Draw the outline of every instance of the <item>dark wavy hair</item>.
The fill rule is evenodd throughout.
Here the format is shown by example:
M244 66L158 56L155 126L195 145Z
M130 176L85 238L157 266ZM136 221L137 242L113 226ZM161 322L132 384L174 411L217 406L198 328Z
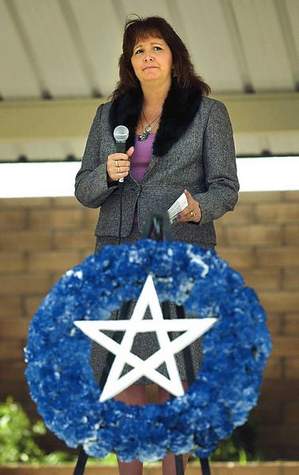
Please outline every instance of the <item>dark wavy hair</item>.
M199 90L202 95L209 95L211 90L208 84L204 82L202 78L194 72L194 68L190 58L189 52L181 39L167 21L158 15L145 18L139 17L126 21L123 38L123 51L119 60L119 81L116 88L112 94L112 101L126 93L133 90L140 90L140 83L134 72L131 61L134 46L139 39L143 39L149 36L154 36L162 38L168 45L172 53L173 63L173 75L176 79L177 83L180 88L188 88L192 87Z

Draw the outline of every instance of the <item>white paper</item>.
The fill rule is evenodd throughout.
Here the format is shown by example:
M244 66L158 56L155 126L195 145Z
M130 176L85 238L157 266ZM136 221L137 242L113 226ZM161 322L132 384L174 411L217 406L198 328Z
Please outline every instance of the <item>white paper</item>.
M178 214L184 209L188 206L188 202L185 193L182 193L179 197L168 210L168 214L170 221L171 225L175 221Z

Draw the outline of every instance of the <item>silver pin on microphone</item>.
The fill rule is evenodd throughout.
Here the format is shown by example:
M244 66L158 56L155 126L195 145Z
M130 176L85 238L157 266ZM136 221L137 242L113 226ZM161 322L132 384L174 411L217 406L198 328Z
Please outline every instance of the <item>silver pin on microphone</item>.
M116 144L116 149L117 153L125 153L126 149L126 142L129 136L129 131L127 127L123 125L119 125L114 129L113 134ZM124 178L120 178L118 182L124 182Z

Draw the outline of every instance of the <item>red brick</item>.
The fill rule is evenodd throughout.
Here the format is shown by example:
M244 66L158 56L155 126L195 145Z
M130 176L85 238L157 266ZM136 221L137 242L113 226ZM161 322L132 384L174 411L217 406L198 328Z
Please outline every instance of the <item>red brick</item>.
M285 423L290 424L298 424L299 426L299 399L298 397L298 401L293 401L286 404L284 410L285 410L284 419Z
M299 241L299 224L288 224L284 226L283 235L284 233L284 242L288 245L297 245Z
M94 230L96 226L98 220L99 214L99 209L94 209L84 208L83 211L83 226L84 230L89 230L93 236Z
M284 379L279 385L276 379L264 379L263 381L261 395L261 400L263 404L266 404L268 400L271 400L271 403L274 403L274 401L284 403L288 401L297 401L299 392L299 379L293 378L295 379Z
M24 359L24 355L23 351L25 346L25 340L15 339L17 340L10 340L10 339L1 343L0 348L0 360L5 361L23 360Z
M232 243L237 246L242 246L247 247L251 245L265 246L266 245L278 245L282 243L283 239L283 234L281 231L280 226L266 225L260 225L250 224L252 225L240 226L231 226L227 227L227 232L228 240Z
M299 337L274 336L273 339L273 356L299 357Z
M79 231L75 233L71 231L72 232L55 232L53 236L53 248L61 250L62 249L68 250L72 249L77 250L83 250L93 252L95 238L91 232L87 231Z
M54 208L77 208L77 209L81 206L80 204L75 197L55 197L51 199L51 206Z
M72 267L80 262L79 256L77 252L53 251L52 252L32 253L29 257L29 271L51 271L49 272L65 271Z
M279 379L282 377L283 373L283 367L281 358L270 356L270 357L267 363L264 374L264 378Z
M220 218L220 222L224 225L233 224L248 224L253 222L254 220L254 205L244 205L238 204L233 211L234 212L229 212Z
M3 400L8 396L12 397L15 401L19 402L22 406L25 409L23 402L25 402L29 397L29 390L27 385L24 380L23 376L23 380L21 385L21 381L17 381L9 380L7 383L5 388L1 386L0 389L0 399ZM7 362L10 366L13 361L11 360ZM0 470L0 475L1 475L1 471Z
M283 283L283 288L291 290L292 289L298 289L299 291L299 266L298 268L288 269L284 269L283 278L282 277Z
M271 313L267 313L267 325L272 336L275 335L283 333L284 319L282 314L277 314L273 312L269 312Z
M10 382L14 382L23 381L24 379L25 362L20 360L18 361L13 361L9 363L9 370L6 362L0 362L0 381Z
M294 424L292 425L273 425L266 427L259 427L259 439L264 441L268 441L272 444L276 443L282 445L284 440L284 443L291 446L296 447L298 446L299 440L298 425Z
M12 252L8 253L0 252L0 273L3 274L8 274L24 272L26 269L26 258L24 254L15 252L15 253Z
M19 275L0 276L0 294L5 296L10 295L16 296L21 295L32 295L47 292L50 284L50 277L46 275L42 274L25 274Z
M2 295L1 297L0 314L0 318L17 318L21 317L22 311L21 298L15 295L11 296Z
M25 316L30 319L34 315L41 304L43 299L46 296L44 295L39 295L41 296L27 297L25 299ZM49 292L50 290L50 285L49 287Z
M289 313L291 314L287 314L284 316L284 320L283 333L288 336L292 336L299 337L299 313Z
M230 244L227 238L227 234L226 231L227 227L222 225L221 222L219 222L219 220L215 222L215 226L217 239L217 245L222 246L229 246Z
M282 405L280 401L274 401L272 402L268 400L264 402L260 400L257 405L253 410L250 417L253 417L254 420L258 420L260 424L266 425L276 423L283 423L283 414Z
M17 209L24 208L47 208L49 207L51 202L51 198L45 197L38 197L34 198L4 198L0 199L0 207L3 208Z
M0 231L13 230L20 230L25 228L27 224L27 213L26 213L22 210L1 210L0 213Z
M291 380L296 379L294 380L299 380L299 357L296 358L292 357L290 358L286 358L285 367L285 376L286 378Z
M244 278L247 286L251 287L258 290L277 290L280 288L281 274L280 269L265 269L267 270L261 269L245 269L241 272Z
M299 221L299 207L298 203L278 203L274 205L272 204L262 204L256 206L256 213L257 221L264 224L266 223L277 224L297 222Z
M82 213L81 209L59 209L55 210L30 210L29 220L29 224L32 229L42 230L61 229L70 229L77 230L81 225L82 217Z
M282 197L282 193L278 191L271 191L273 192L266 191L262 191L260 192L240 192L239 195L239 204L244 205L242 204L255 203L259 204L262 203L277 203L281 201Z
M291 246L286 247L271 247L263 249L259 248L257 250L257 257L260 268L266 267L278 267L276 268L285 267L299 267L299 247Z
M220 257L227 261L229 265L237 270L249 269L256 266L256 258L254 249L235 248L221 247L223 246L217 248L217 251Z
M287 201L292 202L292 201L297 202L299 203L299 191L293 190L295 191L286 191L282 193L282 199L283 201ZM299 471L298 472L299 474Z
M16 340L23 339L27 338L28 330L28 322L24 319L20 319L13 318L9 319L1 319L0 323L1 327L0 334L1 345L7 340Z
M36 231L37 232L28 231L10 232L2 233L0 236L0 249L7 251L19 250L20 251L32 251L30 250L38 251L47 250L51 248L51 234L48 229L46 232L42 232Z
M264 291L259 293L259 298L267 313L270 312L295 312L299 307L299 296L298 292L278 291Z

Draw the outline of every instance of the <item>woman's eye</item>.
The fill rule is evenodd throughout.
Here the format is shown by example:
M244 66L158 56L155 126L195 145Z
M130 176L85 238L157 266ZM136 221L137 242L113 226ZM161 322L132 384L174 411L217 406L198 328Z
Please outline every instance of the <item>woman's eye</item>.
M139 49L135 50L134 55L138 55L144 53L144 49L142 48L137 48ZM162 47L161 47L157 45L158 46L153 46L153 51L161 51L162 49Z

